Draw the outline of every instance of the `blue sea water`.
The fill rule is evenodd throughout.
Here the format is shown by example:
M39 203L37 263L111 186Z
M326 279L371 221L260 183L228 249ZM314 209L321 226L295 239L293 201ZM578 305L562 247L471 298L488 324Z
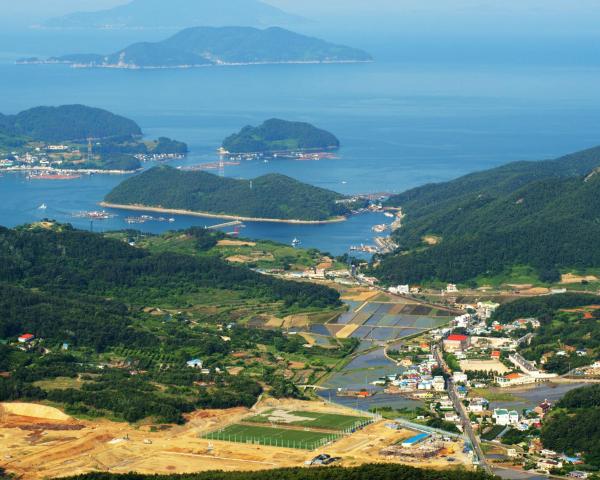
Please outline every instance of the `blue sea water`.
M216 161L215 151L225 136L248 124L256 124L272 117L308 121L335 133L343 143L338 159L309 162L279 160L266 163L256 161L225 169L225 175L244 179L276 171L341 193L398 192L427 183L447 180L472 171L484 169L515 160L551 158L600 143L600 68L595 66L554 64L549 60L540 64L506 61L506 51L501 62L462 61L454 56L450 62L428 62L414 53L417 43L410 43L411 55L407 55L405 43L369 43L377 62L352 65L284 65L141 71L72 69L64 66L16 66L13 61L21 56L55 54L73 50L78 41L70 36L44 41L46 33L37 32L33 36L0 34L0 111L7 114L35 106L80 103L105 108L136 120L150 138L164 135L188 142L192 154L182 163L189 165ZM92 209L124 177L96 176L68 181L28 181L21 175L7 174L0 177L0 225L14 226L47 216L88 229L89 222L71 217L74 212ZM362 215L341 224L318 226L247 224L241 235L287 242L300 237L304 246L317 247L338 254L346 252L351 244L372 243L371 225L385 221L381 215ZM176 223L146 223L139 228L155 232L174 228L219 223L202 218L176 217ZM117 212L121 216L93 225L97 231L124 227L125 212ZM105 33L96 46L84 44L91 51L109 51L124 40L111 39L112 45L107 45ZM36 209L42 202L49 206L45 212Z

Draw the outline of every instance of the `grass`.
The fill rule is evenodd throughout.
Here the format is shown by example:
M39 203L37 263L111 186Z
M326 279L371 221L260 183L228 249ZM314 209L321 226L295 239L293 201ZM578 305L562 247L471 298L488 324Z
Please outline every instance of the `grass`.
M223 429L203 436L205 439L225 441L257 445L272 446L309 450L313 450L341 438L340 434L288 429L272 427L234 424Z
M508 392L504 392L494 389L474 389L476 388L470 390L469 395L471 397L482 397L486 399L491 402L516 402L520 398L513 394Z
M484 440L491 441L495 439L504 429L505 427L501 425L494 425L491 429L481 435L481 438Z
M85 382L81 381L76 378L64 377L57 377L57 378L45 380L41 380L34 382L34 386L41 388L44 390L51 390L80 389Z
M270 411L263 414L252 417L245 421L256 423L271 423L312 428L327 429L337 431L344 431L356 428L367 423L371 423L371 418L365 417L354 416L335 414L310 412L302 411L294 411L288 412L290 415L315 419L313 420L301 420L293 422L278 421L272 422L269 419L269 414L273 411Z

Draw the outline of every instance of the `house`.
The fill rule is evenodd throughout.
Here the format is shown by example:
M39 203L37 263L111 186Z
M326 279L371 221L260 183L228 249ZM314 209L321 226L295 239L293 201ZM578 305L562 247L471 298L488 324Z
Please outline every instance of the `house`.
M407 295L410 293L410 289L409 285L399 285L396 287L390 287L388 290L390 293L400 295Z
M201 369L203 368L203 364L202 360L198 359L192 359L186 363L188 367L196 369Z
M478 302L476 311L479 318L484 320L490 319L493 314L500 306L500 304L492 302Z
M497 425L506 426L519 424L519 416L518 412L514 410L510 411L506 409L495 409L493 413L492 417Z
M440 410L454 410L454 406L452 401L448 398L444 399L443 398L440 402Z
M28 343L34 340L35 338L35 336L33 334L27 333L18 337L18 342L21 343Z
M550 470L558 468L562 468L563 464L559 461L550 459L542 459L538 461L537 466L538 469L545 472L549 472Z
M489 403L486 399L482 398L474 398L472 399L471 399L467 408L468 411L472 413L481 413L485 411L489 408Z
M468 336L459 334L450 334L443 342L445 351L449 352L453 352L465 350L469 348L470 344L470 339Z
M465 383L468 381L468 377L466 373L462 372L454 372L453 375L453 381L456 383Z
M457 285L453 284L448 284L446 288L446 292L449 293L456 293L459 291L457 287Z
M444 419L445 421L454 423L459 421L459 417L456 412L452 411L453 412L445 412L444 417Z
M499 350L495 350L491 352L490 356L492 359L499 360L501 356L501 352Z
M531 376L518 373L512 373L502 377L496 377L495 381L501 388L522 385L532 384L537 382L536 378Z
M432 385L434 390L440 392L445 391L445 380L443 376L436 376L433 378Z

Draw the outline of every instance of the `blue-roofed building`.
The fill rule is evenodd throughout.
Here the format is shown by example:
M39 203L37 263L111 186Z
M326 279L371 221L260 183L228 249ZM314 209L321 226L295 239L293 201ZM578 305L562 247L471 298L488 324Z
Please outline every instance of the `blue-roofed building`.
M425 433L421 433L403 441L402 443L402 447L409 448L407 447L412 447L424 441L431 436L430 435L430 434Z
M188 360L187 365L188 367L198 369L202 369L203 365L203 364L202 360L198 359L193 359L189 361Z

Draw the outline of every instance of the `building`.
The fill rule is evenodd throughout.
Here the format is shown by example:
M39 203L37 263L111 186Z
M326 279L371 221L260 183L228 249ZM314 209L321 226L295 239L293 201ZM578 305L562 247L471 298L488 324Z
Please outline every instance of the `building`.
M468 379L468 377L466 373L457 371L453 373L453 381L456 383L467 383Z
M396 287L390 287L388 290L390 293L400 295L407 295L410 293L410 289L409 285L399 285Z
M472 398L469 402L469 404L467 408L468 411L472 413L481 413L485 411L489 408L489 403L486 399L482 398Z
M198 359L192 359L186 363L188 367L197 369L201 369L203 368L203 364L202 360Z
M496 424L502 426L517 425L519 422L519 415L517 411L513 410L510 411L506 409L495 409L492 416Z
M443 376L436 376L433 378L432 385L434 390L440 392L445 391L445 380Z
M417 435L403 441L401 445L405 448L413 447L426 440L430 435L426 433L422 433Z
M34 340L35 338L36 337L32 334L27 333L18 337L18 342L21 343L28 343Z
M477 314L480 319L485 320L490 319L493 314L500 306L500 304L492 302L478 302L477 305L477 311L476 309Z
M457 287L457 285L453 284L448 284L446 288L446 292L449 293L456 293L459 291Z
M465 335L455 334L450 334L443 342L445 351L450 352L462 351L468 349L470 345L470 337Z

